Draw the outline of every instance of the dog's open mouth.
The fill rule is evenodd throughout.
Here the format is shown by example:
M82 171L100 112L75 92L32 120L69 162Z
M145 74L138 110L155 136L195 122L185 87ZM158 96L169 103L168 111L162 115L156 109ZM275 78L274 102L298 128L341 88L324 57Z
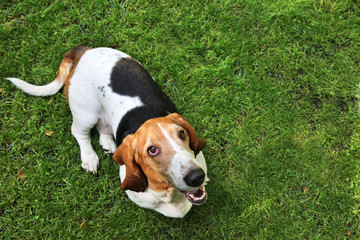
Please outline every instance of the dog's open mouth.
M186 191L185 194L186 197L191 203L199 205L204 203L206 200L206 192L204 187L203 186L198 189L199 190L193 191Z

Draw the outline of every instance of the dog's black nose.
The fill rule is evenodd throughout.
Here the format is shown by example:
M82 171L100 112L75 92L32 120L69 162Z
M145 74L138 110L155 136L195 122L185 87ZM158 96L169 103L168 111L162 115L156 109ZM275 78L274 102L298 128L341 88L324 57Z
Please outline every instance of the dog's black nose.
M205 177L205 172L200 168L192 170L185 176L184 180L187 185L193 187L197 187L201 186L204 181Z

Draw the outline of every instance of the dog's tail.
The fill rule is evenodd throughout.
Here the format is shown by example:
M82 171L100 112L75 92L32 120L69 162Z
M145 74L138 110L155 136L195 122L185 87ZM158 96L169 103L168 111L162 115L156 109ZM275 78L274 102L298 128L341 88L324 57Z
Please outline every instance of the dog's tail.
M80 46L73 48L66 53L60 65L58 74L56 78L50 83L46 85L40 86L33 85L26 82L20 79L16 78L5 78L10 81L18 88L24 91L25 93L36 96L47 96L52 95L58 92L64 85L73 67L79 60L85 51L90 48Z

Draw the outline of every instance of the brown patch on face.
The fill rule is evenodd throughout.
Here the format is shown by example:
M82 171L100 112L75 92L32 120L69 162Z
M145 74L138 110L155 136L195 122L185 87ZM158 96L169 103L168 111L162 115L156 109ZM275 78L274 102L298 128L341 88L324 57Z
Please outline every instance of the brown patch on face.
M161 127L174 142L182 148L188 150L189 152L193 151L191 147L193 143L195 147L201 150L202 146L198 143L199 141L192 127L187 122L184 118L182 123L171 114L165 117L153 119L149 120L143 124L136 134L138 137L138 144L139 160L138 164L140 165L148 179L149 184L153 190L163 190L169 188L172 181L170 174L170 167L176 151L165 136L159 126L160 124ZM160 152L157 156L150 156L148 152L148 147L154 146L158 148ZM182 140L179 134L179 130L184 130L186 138ZM187 166L180 166L184 169L187 169ZM181 117L177 113L176 117ZM196 138L194 141L191 137ZM185 122L188 126L185 126Z
M70 83L70 79L71 79L74 73L75 68L76 68L79 61L84 53L91 48L81 46L73 48L67 52L64 56L61 65L60 63L59 72L57 78L58 79L63 78L61 77L66 77L65 82L65 95L68 102L68 95Z
M201 151L201 149L205 147L207 143L205 140L198 138L194 129L187 121L186 118L185 118L177 113L173 113L167 116L167 117L171 119L177 124L185 129L189 136L190 140L190 147L193 152L194 152L195 156Z
M157 124L163 121L160 119L152 119L143 124L136 134L138 135L138 142L139 164L143 170L148 179L149 184L153 190L158 191L162 191L172 187L168 184L170 183L170 179L168 175L168 171L173 157L175 153L170 144L165 138ZM159 150L159 154L156 156L150 156L148 152L148 148L152 146L156 146Z
M164 129L171 139L176 142L179 146L192 152L191 144L195 143L190 138L196 133L191 133L176 121L172 115L166 117L151 119L147 121L140 127L136 133L125 138L123 142L116 151L113 158L120 163L118 164L126 164L126 176L122 185L123 190L135 190L144 189L143 182L147 183L150 188L155 191L163 191L172 187L171 185L170 168L173 158L176 153L169 141L164 135L161 129ZM155 156L151 156L148 152L148 148L152 146L159 148L159 154ZM186 140L181 139L178 132L181 130L185 130ZM142 172L146 178L146 181L142 180L140 177ZM187 166L181 166L185 169ZM129 143L131 139L131 145ZM126 161L123 159L129 159Z
M121 185L121 190L130 190L134 191L139 192L145 191L148 185L147 179L141 168L138 163L137 140L137 136L130 133L123 141L123 142L117 149L113 155L113 159L121 165L126 165L126 176L124 180Z
M160 129L156 124L158 121L150 120L143 124L135 134L128 135L123 141L122 143L114 153L113 158L121 165L125 164L126 168L126 175L121 187L124 190L130 190L138 192L140 191L144 191L148 185L153 191L163 191L168 189L172 186L169 183L169 179L166 173L170 165L172 157L176 152L171 148L170 144L165 141ZM160 151L158 155L153 157L149 155L148 150L152 146L156 146Z

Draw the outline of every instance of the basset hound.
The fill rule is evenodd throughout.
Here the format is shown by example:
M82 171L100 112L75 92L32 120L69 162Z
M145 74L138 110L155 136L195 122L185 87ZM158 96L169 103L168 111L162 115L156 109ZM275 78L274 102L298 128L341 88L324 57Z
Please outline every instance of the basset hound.
M167 95L161 90L152 77L141 64L126 54L117 50L108 48L91 48L80 46L69 50L65 55L60 65L57 77L49 85L35 86L16 78L7 78L20 89L31 95L40 96L53 95L65 85L65 95L69 104L73 119L71 130L80 147L82 166L88 172L96 173L99 166L99 159L91 144L90 131L95 125L99 133L101 146L107 154L113 154L113 159L120 164L121 189L125 190L129 198L141 207L152 209L168 217L182 217L189 211L193 204L201 204L205 202L207 196L205 186L208 180L206 162L201 149L206 145L206 141L198 138L193 127L178 112L176 108Z

